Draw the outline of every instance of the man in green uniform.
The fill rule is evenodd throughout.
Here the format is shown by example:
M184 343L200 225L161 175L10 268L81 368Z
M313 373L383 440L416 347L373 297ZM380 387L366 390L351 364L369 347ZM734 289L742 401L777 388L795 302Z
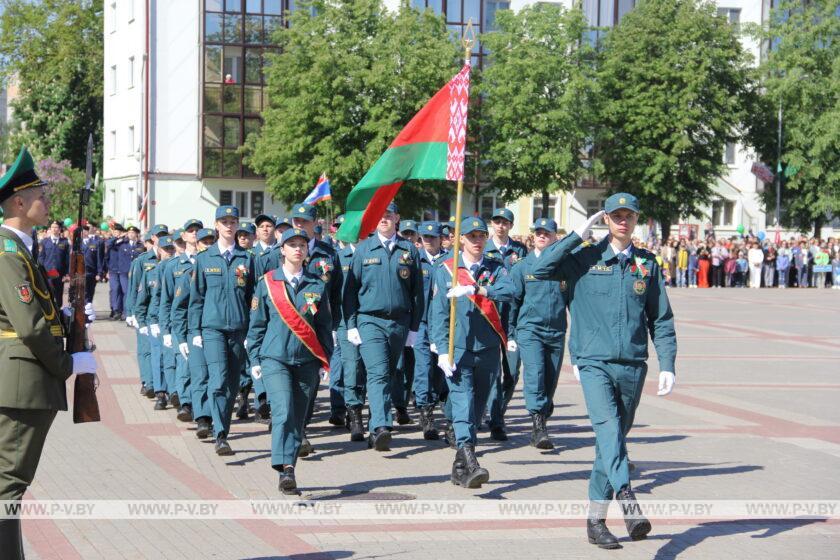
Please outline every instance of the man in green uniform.
M28 486L32 483L49 430L58 410L68 410L64 383L71 374L96 374L96 361L90 352L68 354L64 349L64 331L50 292L45 273L33 256L33 228L47 224L50 206L46 183L37 178L30 153L24 147L15 162L0 179L0 198L4 219L0 232L0 384L0 500L21 500ZM4 560L23 558L23 546L19 519L0 519L0 555Z
M589 542L604 548L619 548L618 541L605 524L606 510L615 495L622 506L629 535L632 540L644 539L652 528L644 517L632 491L625 439L632 426L635 412L640 400L647 371L648 334L654 343L660 368L658 396L667 395L673 389L677 345L673 319L662 273L653 253L632 246L631 238L638 219L639 205L635 196L619 192L605 200L606 221L610 234L597 244L586 246L560 264L559 242L547 248L533 266L532 273L538 279L552 278L561 267L568 281L572 327L569 347L573 364L577 366L588 412L596 437L596 454L589 484L590 509L587 528Z

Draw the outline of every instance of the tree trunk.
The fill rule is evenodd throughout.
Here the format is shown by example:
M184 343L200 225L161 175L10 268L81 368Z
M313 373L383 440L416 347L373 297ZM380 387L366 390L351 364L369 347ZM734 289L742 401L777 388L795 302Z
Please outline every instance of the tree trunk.
M818 216L820 217L815 218L813 224L814 229L813 234L813 238L820 238L821 230L824 220L823 216Z
M542 205L541 218L553 218L553 216L549 216L548 212L549 210L549 193L545 187L542 191Z
M670 234L672 219L669 217L661 217L659 218L661 229L661 236L660 243L666 243Z

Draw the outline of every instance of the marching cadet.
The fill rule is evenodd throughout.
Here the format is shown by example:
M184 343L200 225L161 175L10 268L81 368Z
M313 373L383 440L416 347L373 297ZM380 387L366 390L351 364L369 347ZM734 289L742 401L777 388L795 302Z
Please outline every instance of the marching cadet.
M391 386L398 360L404 347L414 345L423 311L424 298L418 251L412 243L397 236L396 228L399 218L397 206L393 202L388 205L379 222L375 234L360 242L356 248L344 293L343 309L348 341L360 347L360 353L365 366L370 414L368 446L379 451L387 451L391 440L392 418Z
M287 217L282 218L278 217L275 223L275 239L278 244L284 232L292 227L292 223L291 218Z
M247 419L250 407L249 396L251 389L255 384L249 372L247 356L243 362L238 384L238 405L236 408L236 417L241 420ZM247 222L240 223L236 233L236 239L238 246L250 254L256 264L256 252L253 247L255 240L257 231L255 225ZM260 383L256 394L264 393L264 389Z
M488 407L490 416L489 423L492 439L505 442L508 438L506 433L504 416L508 405L513 395L519 377L520 359L518 348L510 332L509 320L510 306L502 305L500 309L503 323L509 335L509 345L506 351L510 377L506 378L500 377L492 389ZM509 234L514 222L514 216L512 211L506 208L496 208L491 218L492 233L485 248L485 253L502 260L509 272L512 266L527 255L527 249L524 244L510 238Z
M126 302L130 296L129 285L129 274L133 260L145 252L145 248L139 237L139 229L133 225L126 227L126 232L122 242L115 245L117 254L116 261L109 268L109 278L119 286L119 293L111 305L116 305L115 310L114 320L126 320Z
M192 280L188 316L188 328L193 334L193 345L203 348L209 374L208 392L211 396L210 404L215 440L215 450L218 455L232 455L233 451L227 441L240 372L245 358L244 342L248 324L249 308L254 286L254 263L251 255L236 244L235 235L239 218L239 209L234 206L221 206L216 210L215 223L219 235L217 243L197 256Z
M413 422L408 412L408 406L412 394L415 364L414 359L414 352L412 347L405 347L398 361L392 383L392 402L396 412L395 419L398 425L412 424ZM399 233L401 237L411 243L420 250L418 243L419 236L417 232L418 226L415 220L401 220L399 224Z
M439 440L439 434L434 422L433 413L436 402L447 393L443 373L437 365L437 355L430 347L428 316L431 302L432 284L435 269L444 257L446 253L441 250L441 225L433 220L421 223L420 232L423 247L419 252L425 302L423 316L418 331L417 341L414 346L414 387L415 404L419 411L420 426L425 440Z
M332 331L333 327L326 282L303 265L308 254L309 237L303 229L293 228L284 232L280 242L282 265L268 273L259 280L251 305L251 312L247 343L252 376L263 380L272 408L272 467L280 472L279 489L285 494L296 494L295 465L299 454L311 401L315 398L319 382L319 372L328 371L333 344Z
M92 303L97 283L104 277L105 263L105 242L99 238L90 234L90 227L87 223L83 223L81 232L85 271L85 303Z
M236 242L241 248L254 254L251 250L255 241L256 231L254 224L243 222L239 226L236 232Z
M621 545L605 525L606 511L614 495L621 504L629 536L633 541L645 538L651 529L650 522L644 518L631 487L626 442L642 392L647 371L648 334L653 341L660 367L658 396L671 393L675 380L676 338L672 313L662 273L653 253L632 246L631 238L638 219L639 203L635 196L627 193L617 193L606 199L604 211L594 217L601 217L605 211L609 234L597 244L585 247L560 263L556 244L548 247L534 263L532 274L539 279L551 278L559 267L567 278L572 327L569 347L573 363L577 366L587 408L596 438L596 454L589 483L590 512L586 527L589 542L603 548L617 548Z
M195 338L201 332L189 332L188 327L188 312L190 296L190 286L197 253L205 251L215 243L216 235L214 229L204 228L194 232L196 225L202 225L198 220L190 220L184 234L186 245L184 253L180 256L174 272L175 286L170 315L173 346L177 346L180 357L187 362L189 377L190 399L191 409L187 409L182 405L177 418L182 421L189 421L194 418L196 422L196 436L200 439L205 439L212 434L211 414L208 394L209 374L202 347L193 344Z
M0 360L3 366L0 376L0 500L20 501L34 477L50 426L59 410L68 410L64 383L73 374L96 374L96 361L89 351L70 354L64 350L63 329L47 279L31 253L36 247L32 235L33 228L46 224L51 204L44 183L35 175L33 159L24 147L15 162L0 179L0 199L4 220L0 230ZM23 559L23 542L19 517L0 518L0 551L5 560Z
M38 256L38 263L44 267L51 292L56 305L59 309L63 306L64 284L69 274L71 244L62 234L62 224L56 220L50 222L48 235L42 240Z
M255 228L256 243L254 245L254 250L255 258L258 258L267 253L273 248L277 241L274 235L276 218L265 214L261 214L256 217L254 222Z

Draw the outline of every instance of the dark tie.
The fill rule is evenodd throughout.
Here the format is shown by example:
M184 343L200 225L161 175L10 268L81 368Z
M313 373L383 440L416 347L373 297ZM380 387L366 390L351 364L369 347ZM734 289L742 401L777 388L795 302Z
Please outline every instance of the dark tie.
M293 277L290 282L291 287L293 295L294 294L296 294L298 289L299 284L299 280L297 277Z
M618 254L618 259L621 269L624 270L626 266L628 260L628 256L623 253Z
M232 254L230 250L227 250L223 255L227 263L230 264L231 258L232 258Z
M474 264L470 266L470 272L474 279L476 279L479 268L479 264Z

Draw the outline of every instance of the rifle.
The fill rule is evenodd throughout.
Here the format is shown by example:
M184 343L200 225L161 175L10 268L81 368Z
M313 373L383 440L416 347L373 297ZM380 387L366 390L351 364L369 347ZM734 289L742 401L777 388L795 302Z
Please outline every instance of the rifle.
M84 219L85 209L89 203L91 188L93 142L92 133L88 138L85 185L79 190L79 204L78 217L73 235L70 263L70 300L73 312L68 332L67 351L71 353L86 351L93 351L87 336L87 316L85 312L85 287L86 277L81 233ZM75 375L73 414L74 423L95 422L100 420L99 406L96 396L96 377L92 375Z

